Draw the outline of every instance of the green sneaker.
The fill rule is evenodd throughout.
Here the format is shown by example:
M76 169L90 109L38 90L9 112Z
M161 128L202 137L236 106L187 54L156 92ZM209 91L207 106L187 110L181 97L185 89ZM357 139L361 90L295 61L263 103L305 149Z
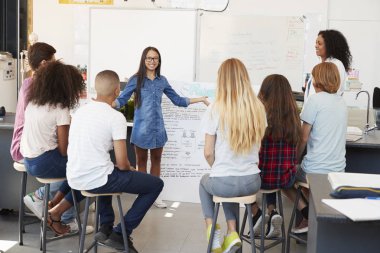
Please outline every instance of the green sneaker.
M216 224L216 228L214 234L214 236L212 244L212 252L215 253L222 253L222 249L221 244L222 246L221 239L221 229L219 224ZM209 242L211 231L211 229L212 225L209 225L207 229L207 242Z
M231 233L224 238L224 241L222 247L223 253L233 253L235 252L241 247L242 243L239 236L237 232L236 231Z

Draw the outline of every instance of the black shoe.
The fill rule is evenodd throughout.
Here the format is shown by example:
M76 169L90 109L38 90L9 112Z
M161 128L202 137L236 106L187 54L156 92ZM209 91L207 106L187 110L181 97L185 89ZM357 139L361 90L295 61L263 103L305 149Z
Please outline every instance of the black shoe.
M123 237L122 235L116 232L112 232L108 239L103 243L109 247L114 248L118 250L124 250L124 246ZM133 243L131 237L128 236L127 240L128 242L129 253L138 253L138 251L134 248Z
M94 237L96 241L103 243L108 239L111 234L113 230L113 225L106 224L102 224L98 232L96 233Z

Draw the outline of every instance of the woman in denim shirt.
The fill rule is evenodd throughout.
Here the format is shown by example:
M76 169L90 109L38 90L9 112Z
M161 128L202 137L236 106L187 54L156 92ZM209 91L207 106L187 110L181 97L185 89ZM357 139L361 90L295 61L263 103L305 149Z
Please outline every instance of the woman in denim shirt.
M135 105L134 120L134 125L131 137L131 141L135 146L138 170L147 173L147 168L148 150L150 150L151 166L151 175L160 177L160 166L163 147L167 141L167 135L165 130L161 104L163 92L176 106L187 107L189 104L201 102L208 105L207 97L189 98L179 96L170 85L165 77L161 75L160 71L161 67L161 57L159 51L153 47L146 47L143 52L141 58L138 72L132 76L124 90L115 101L115 107L119 108L127 103L132 94L135 93L134 100ZM162 200L158 198L155 203L156 207L165 208L166 204Z

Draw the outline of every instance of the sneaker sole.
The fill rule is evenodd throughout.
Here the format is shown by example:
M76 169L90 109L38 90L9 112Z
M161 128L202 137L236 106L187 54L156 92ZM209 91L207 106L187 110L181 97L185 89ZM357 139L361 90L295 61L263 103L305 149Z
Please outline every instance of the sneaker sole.
M23 200L25 205L35 216L41 220L42 218L42 209L40 210L38 210L34 207L36 202L33 201L29 195L25 195L27 196L24 196Z
M308 227L307 227L300 229L296 229L292 230L292 233L297 234L307 233L308 231Z
M262 216L260 216L260 217L257 221L253 229L254 231L254 235L256 236L260 236L261 234L261 226ZM267 224L269 220L269 217L266 213L265 218L264 224L266 224ZM264 232L265 230L265 225L264 226Z
M279 237L281 234L281 227L283 220L281 216L279 215L274 215L271 220L271 228L268 234L267 236L266 234L266 238Z
M240 248L242 244L241 240L237 238L238 239L236 239L231 242L229 247L225 249L224 249L223 253L231 253L236 252L236 250ZM231 250L236 249L233 251Z

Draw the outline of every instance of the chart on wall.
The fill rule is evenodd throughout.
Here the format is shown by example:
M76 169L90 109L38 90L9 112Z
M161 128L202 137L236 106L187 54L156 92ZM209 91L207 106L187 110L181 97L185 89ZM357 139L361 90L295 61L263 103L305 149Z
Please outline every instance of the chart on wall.
M165 125L168 137L168 141L163 150L161 165L161 177L164 181L165 185L161 197L166 200L199 203L199 196L198 192L200 179L205 174L210 172L210 167L207 163L204 157L204 135L201 130L201 123L202 117L207 107L202 103L193 104L186 108L174 106L171 102L165 95L162 101L162 108ZM207 96L210 102L214 100L215 92L215 84L211 83L185 82L181 81L171 81L170 83L175 90L182 96L193 97Z
M303 83L304 42L305 30L302 18L298 17L244 16L227 16L204 13L200 15L200 26L199 53L197 63L197 81L208 82L215 82L220 64L227 58L238 58L246 65L253 85L260 85L265 77L270 74L281 74L287 77L294 91L300 91Z

